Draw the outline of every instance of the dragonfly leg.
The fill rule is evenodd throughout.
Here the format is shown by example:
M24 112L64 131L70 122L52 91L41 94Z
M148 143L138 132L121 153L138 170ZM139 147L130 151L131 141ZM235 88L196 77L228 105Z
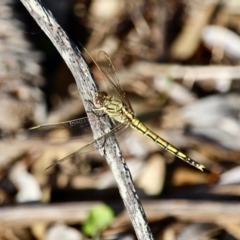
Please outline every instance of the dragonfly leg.
M91 105L91 108L95 108L95 107L94 103L90 100L85 101L90 105Z
M99 108L93 107L93 110L96 111L104 111L106 109L103 107Z
M116 122L114 118L111 118L112 123L113 123L115 126Z
M96 112L92 111L87 111L87 113L89 113L93 114L97 117L104 117L108 115L104 112L101 114L97 114Z
M87 101L93 110L93 111L87 111L87 113L91 113L98 117L101 117L107 114L104 112L102 112L104 113L100 115L95 113L94 111L103 111L105 109L101 108L96 108L94 104L91 100L87 100Z
M93 107L95 108L91 108L93 109L92 114L93 112L96 116L100 117L102 117L108 114L104 111L104 108L99 108ZM102 114L98 114L95 112L99 112L100 111L101 112L102 110Z

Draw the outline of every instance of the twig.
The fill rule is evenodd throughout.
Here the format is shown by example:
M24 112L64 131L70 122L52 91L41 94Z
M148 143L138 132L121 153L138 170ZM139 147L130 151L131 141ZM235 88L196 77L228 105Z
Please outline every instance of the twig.
M71 42L66 34L53 17L50 11L45 8L39 0L22 0L21 1L42 29L48 36L60 53L71 71L75 79L87 113L92 112L90 101L92 101L94 95L98 89L91 75L90 71L81 54L73 42ZM121 196L129 214L138 239L144 240L153 239L151 231L148 225L144 211L135 190L130 172L122 156L117 143L114 137L109 137L106 142L104 148L100 149L100 153L105 156L110 167L117 182ZM91 123L91 125L95 139L96 139L103 135L105 131L109 132L111 124L109 119L101 117L103 118L99 118L99 123L95 124Z
M152 63L140 61L133 64L129 69L119 72L118 75L124 82L128 82L129 79L133 79L139 76L143 78L152 78L157 75L163 76L167 76L174 79L183 79L188 82L212 80L217 82L219 79L227 81L236 79L240 78L240 66L183 66L175 64L162 64Z
M214 223L222 225L229 223L236 224L240 224L240 207L239 203L229 202L200 201L178 200L169 200L165 201L143 201L143 205L150 221L154 221L162 219L162 218L172 216L182 221L206 223ZM8 207L0 208L0 224L15 225L29 226L36 222L43 221L47 223L55 222L56 220L71 223L81 222L85 220L90 209L97 204L101 204L101 202L90 202L73 203L43 205L27 205L14 207ZM121 215L121 222L119 219L113 226L122 226L129 223L127 216Z

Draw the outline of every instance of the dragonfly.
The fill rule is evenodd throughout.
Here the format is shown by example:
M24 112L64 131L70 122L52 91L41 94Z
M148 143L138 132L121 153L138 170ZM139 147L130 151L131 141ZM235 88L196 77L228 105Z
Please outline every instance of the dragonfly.
M109 95L103 91L96 93L93 98L93 111L97 112L101 111L110 117L113 124L113 129L99 138L91 142L83 147L63 158L56 161L51 165L47 169L63 162L71 157L87 152L95 146L97 142L102 142L103 144L108 137L113 134L117 135L129 127L143 134L164 149L187 163L204 172L205 167L182 152L176 147L156 134L137 118L134 112L130 102L121 86L114 67L110 58L106 52L100 50L98 63L90 56L102 74L110 89L113 90L114 95ZM53 124L46 124L37 126L30 129L30 132L36 133L36 135L41 135L43 136L49 134L52 130L56 130L56 132L61 132L61 130L68 129L72 136L84 135L90 128L89 120L86 116L86 118L77 119L69 121Z

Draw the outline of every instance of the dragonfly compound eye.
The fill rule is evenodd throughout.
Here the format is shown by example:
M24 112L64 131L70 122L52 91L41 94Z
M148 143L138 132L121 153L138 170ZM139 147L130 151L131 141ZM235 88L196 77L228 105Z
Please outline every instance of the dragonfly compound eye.
M95 100L94 100L96 105L102 105L104 101L107 96L107 93L105 92L98 92L100 93L96 94Z

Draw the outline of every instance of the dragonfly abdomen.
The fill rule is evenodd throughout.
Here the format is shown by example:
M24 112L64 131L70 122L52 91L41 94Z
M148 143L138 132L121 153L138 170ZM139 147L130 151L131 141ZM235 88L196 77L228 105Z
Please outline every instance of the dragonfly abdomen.
M136 118L134 116L133 119L131 121L131 127L137 130L143 134L147 136L163 148L177 157L191 165L197 168L202 171L205 167L189 157L183 153L178 149L154 133Z

